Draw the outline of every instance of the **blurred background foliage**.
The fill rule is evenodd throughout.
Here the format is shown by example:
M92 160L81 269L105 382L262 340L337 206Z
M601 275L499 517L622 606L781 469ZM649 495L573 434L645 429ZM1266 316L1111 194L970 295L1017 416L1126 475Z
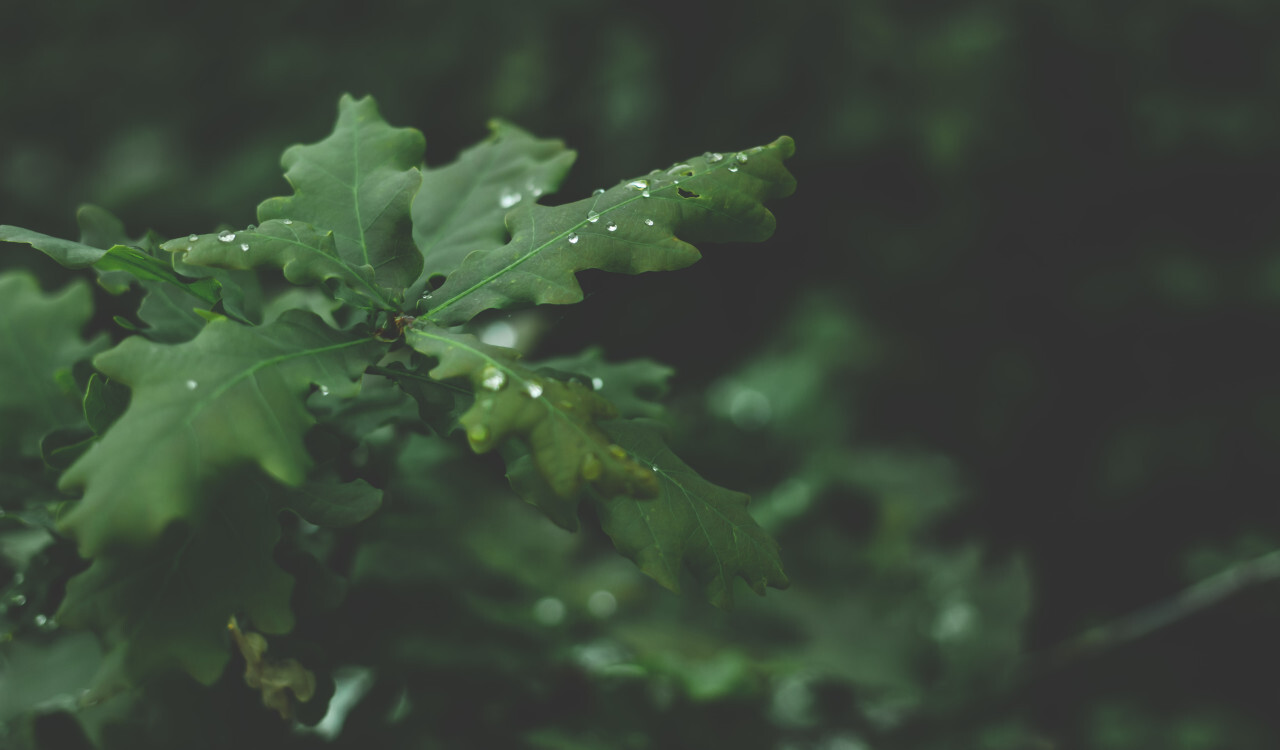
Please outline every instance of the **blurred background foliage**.
M570 537L507 495L498 462L459 457L456 446L383 430L354 437L371 461L412 468L356 543L295 530L290 538L351 578L344 604L298 636L345 653L335 675L340 696L354 697L337 743L355 746L497 746L514 738L542 748L729 746L784 748L1269 748L1278 745L1274 633L1280 621L1276 584L1264 584L1140 639L1026 678L1027 657L1277 546L1280 404L1273 344L1280 322L1280 236L1275 223L1280 115L1280 6L1255 0L910 3L862 0L795 6L743 1L726 12L561 0L539 3L225 3L69 2L9 4L0 13L10 36L0 50L0 221L74 238L74 208L89 201L117 213L133 235L151 227L167 237L251 222L257 201L280 191L279 152L327 133L339 93L375 94L388 121L426 132L429 164L447 163L497 115L580 150L563 197L709 149L734 150L792 134L800 192L775 206L780 230L763 246L707 246L705 261L683 273L641 278L585 275L588 299L576 308L539 310L531 357L566 354L600 342L611 360L647 355L676 368L670 396L676 450L712 481L752 493L754 515L780 538L793 587L722 615L687 593L665 594L610 551L597 529ZM243 688L233 667L211 695L183 682L151 688L163 707L142 724L77 716L111 747L219 746L255 740L320 744L325 734L292 735ZM26 533L5 535L7 624L73 667L94 644L40 630L37 611L52 612L60 592L22 590L19 569L74 565L74 552ZM10 652L0 711L35 693ZM6 250L0 265L28 264L56 287L64 274L35 253ZM46 741L81 732L54 710L28 729ZM101 294L106 330L115 301Z

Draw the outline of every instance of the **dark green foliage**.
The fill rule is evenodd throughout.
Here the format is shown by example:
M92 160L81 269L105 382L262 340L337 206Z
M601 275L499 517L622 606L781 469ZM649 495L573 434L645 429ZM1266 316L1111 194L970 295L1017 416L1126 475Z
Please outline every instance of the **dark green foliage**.
M390 492L412 527L428 496L449 543L417 547L404 572L426 566L434 596L466 604L504 577L458 540L470 532L469 514L445 509L476 502L419 443L430 432L439 451L457 424L476 454L501 449L514 488L561 527L577 529L580 500L595 500L606 531L641 570L675 591L683 567L705 586L710 603L729 609L735 575L757 592L787 586L776 545L745 511L746 497L708 484L672 455L650 431L618 418L659 415L669 369L648 360L608 364L597 350L539 365L523 365L518 351L485 343L456 327L489 308L579 301L576 272L592 268L630 272L682 269L700 256L688 241L766 240L775 223L762 202L792 193L794 180L781 163L794 152L790 139L728 155L710 154L564 207L537 204L563 177L573 157L559 142L540 141L505 123L450 167L424 169L422 134L386 125L371 99L341 98L335 131L320 143L289 148L282 159L295 194L262 202L258 225L161 241L152 234L131 241L120 222L94 206L80 210L81 243L0 225L0 240L31 245L67 268L95 270L103 290L124 297L140 286L139 327L117 315L116 345L80 338L92 308L83 282L50 298L23 272L0 275L5 357L0 379L4 446L30 476L31 487L5 497L5 515L27 524L44 517L25 557L47 554L54 530L91 562L86 570L65 562L49 569L41 584L64 587L56 613L30 620L35 628L93 631L103 646L93 681L68 708L130 703L142 689L182 670L207 686L228 683L228 626L248 665L245 680L279 715L318 723L345 665L358 665L373 653L359 643L401 636L372 624L364 634L338 633L324 623L344 606L344 573L363 584L386 523L370 519ZM492 632L483 649L528 638L512 630L512 614L497 603L474 614L474 625ZM431 662L465 644L421 641L410 632L404 652L377 656ZM18 700L3 703L5 720L38 706ZM88 723L94 741L110 746L111 726ZM29 726L38 746L48 721L37 713ZM285 281L311 290L287 289L267 269L280 269ZM444 278L437 304L424 289ZM51 504L54 483L71 501ZM552 656L523 656L527 669Z

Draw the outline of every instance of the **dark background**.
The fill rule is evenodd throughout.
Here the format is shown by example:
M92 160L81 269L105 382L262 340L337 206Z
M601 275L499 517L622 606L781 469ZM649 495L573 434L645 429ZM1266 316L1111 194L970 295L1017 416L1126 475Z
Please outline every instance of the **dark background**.
M746 1L714 14L688 3L665 11L627 3L343 3L319 1L194 6L137 2L21 3L0 10L0 221L73 238L75 207L89 201L117 213L133 235L151 227L167 237L250 223L258 200L285 191L277 161L282 148L327 134L339 93L374 94L387 121L425 132L428 164L439 165L485 135L488 117L504 117L543 137L562 137L580 156L556 202L707 149L730 151L793 135L798 193L773 206L780 228L764 245L703 247L705 260L686 272L635 279L583 274L586 303L544 313L555 327L538 354L558 354L603 340L611 357L652 356L677 367L674 401L696 412L721 376L789 352L795 311L814 298L837 300L823 310L870 335L876 345L828 368L815 404L848 417L823 440L924 450L950 458L963 478L964 501L931 538L941 545L978 538L992 560L1026 558L1034 586L1024 645L1033 651L1175 593L1190 583L1278 546L1278 508L1280 261L1276 215L1280 89L1280 5L1258 1L908 3L868 0L798 6ZM1277 588L1269 584L1038 682L1012 710L1065 747L1261 747L1274 738ZM768 486L804 460L804 451L764 430L689 427L710 440L691 450L690 462ZM835 488L814 507L858 536L860 502ZM1208 717L1177 735L1158 734L1171 716ZM822 576L787 539L798 563L791 577ZM52 266L32 253L24 262L54 278Z

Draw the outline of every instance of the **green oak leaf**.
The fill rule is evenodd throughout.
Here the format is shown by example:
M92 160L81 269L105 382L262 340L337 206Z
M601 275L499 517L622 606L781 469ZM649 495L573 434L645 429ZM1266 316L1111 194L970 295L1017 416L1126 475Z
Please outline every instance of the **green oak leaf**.
M252 236L245 263L295 266L293 278L330 278L335 261L344 271L337 276L358 292L372 298L377 308L395 309L406 288L419 278L423 259L413 241L410 205L422 181L417 165L422 161L425 144L422 133L410 128L392 128L382 119L372 98L355 99L345 94L339 102L338 119L332 134L319 143L291 146L282 157L286 179L294 189L294 195L271 198L258 205L259 223L291 221L311 225L311 232L322 237L332 230L332 254L323 244L294 254L255 252ZM351 279L372 277L372 289ZM257 232L268 233L260 225Z
M554 192L564 178L577 155L559 140L540 140L512 124L499 120L489 122L491 134L485 141L462 152L454 163L435 169L424 169L421 187L412 204L413 236L424 257L422 277L409 293L420 296L430 276L451 273L472 250L497 247L507 238L503 218L512 207L522 202L536 202L540 196Z
M678 591L681 566L689 569L713 605L728 610L733 604L732 582L735 576L744 579L754 592L763 596L766 586L783 589L790 585L781 565L777 543L759 526L747 511L749 496L711 484L680 460L663 441L659 426L644 419L606 423L603 430L638 462L658 477L661 490L657 498L641 500L623 496L597 499L601 525L622 554L634 560L641 570L672 591Z
M262 481L222 481L199 514L169 527L156 543L143 549L116 550L97 557L88 569L70 580L57 618L64 627L94 629L110 649L88 698L89 702L171 668L181 668L203 684L211 684L220 676L230 656L226 624L233 614L247 615L256 630L277 634L291 631L295 619L289 605L295 580L276 565L272 555L281 533L277 514L280 506L262 491Z
M343 483L328 481L309 481L299 487L282 489L280 493L281 502L307 522L318 526L333 527L349 526L364 520L377 511L382 501L382 490L373 487L360 478L350 482Z
M774 232L775 219L762 202L793 193L796 181L782 163L794 153L794 142L785 135L769 145L731 154L709 154L630 181L583 200L551 208L522 200L505 216L511 239L507 244L475 249L447 278L441 287L417 303L425 319L445 327L464 323L485 309L537 304L574 304L583 298L574 274L588 268L629 274L685 268L701 257L691 241L741 242L765 240Z
M84 488L84 496L63 519L61 529L75 537L83 556L91 557L114 545L140 545L157 537L170 522L194 512L201 484L237 466L256 462L269 476L294 487L305 479L310 462L302 436L315 421L304 405L312 385L337 397L350 397L359 391L358 380L366 364L384 348L380 343L330 329L311 313L291 310L269 325L249 328L224 318L211 321L193 341L164 346L135 336L95 358L94 365L101 373L133 389L129 407L100 440L62 476L59 486L66 491Z
M0 242L26 244L50 257L64 267L75 269L90 267L105 254L105 249L74 241L54 237L38 232L10 225L0 225Z
M92 316L92 300L89 288L84 282L74 282L55 294L44 294L33 276L25 272L0 273L0 446L15 446L24 455L39 456L41 437L55 428L74 426L81 422L80 395L70 375L72 365L88 358L108 345L104 336L85 341L79 333Z
M600 395L615 405L621 418L660 418L666 411L658 401L667 394L669 378L675 373L672 368L647 358L615 363L606 362L601 347L591 347L575 355L544 360L537 363L538 368L548 368L584 377Z
M638 497L652 496L658 490L653 475L628 457L600 428L599 422L618 416L615 407L586 386L539 375L517 363L518 352L485 344L469 334L453 333L427 325L416 324L406 331L406 341L416 350L440 361L428 374L439 381L463 376L471 382L476 400L459 420L474 451L484 453L514 437L525 443L550 493L524 499L541 506L555 522L563 524L587 486L605 497L623 494ZM552 502L566 507L549 507Z

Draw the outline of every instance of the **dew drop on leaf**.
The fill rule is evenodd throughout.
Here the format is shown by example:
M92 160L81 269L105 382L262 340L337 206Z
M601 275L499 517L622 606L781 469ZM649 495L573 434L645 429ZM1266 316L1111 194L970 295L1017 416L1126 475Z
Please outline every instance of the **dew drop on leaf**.
M11 605L20 607L26 604L28 598L23 594L19 593L12 596L9 601Z
M736 172L740 169L737 163L731 163L728 167L728 171L732 172Z
M680 171L689 170L693 169L690 164L684 163L680 163L682 164L677 164L668 169L667 172L669 174Z
M606 191L602 188L598 188L594 190L593 189L592 196L597 196L601 195Z
M507 376L503 371L492 365L486 365L481 374L483 387L492 391L497 391L502 389L507 383Z
M281 221L285 225L291 225L293 222L293 220L286 218Z
M717 163L723 159L723 155L719 153L709 153L705 155L709 163Z
M318 389L321 396L326 396L330 394L330 390L326 386L322 385Z
M236 234L227 230L222 230L218 235L219 240L225 243L229 243L235 240Z
M526 385L526 391L531 398L539 398L543 392L543 388L539 383L531 381Z
M249 243L243 241L240 245L240 250L241 248L242 252L247 252L249 249Z
M594 210L588 212L587 218L588 222L592 223L596 223L599 219L599 214Z
M190 242L194 242L198 241L199 237L197 234L193 233L188 236L188 241Z
M650 197L650 192L648 188L644 188L641 193L642 197L646 198Z
M570 233L567 238L568 242L571 244L575 244L578 242L579 238L576 233Z
M650 218L646 218L645 220L644 218L644 223L648 226L652 226L654 225L654 221Z
M748 161L748 155L744 152L740 152L735 155L735 159L740 163L744 163Z
M194 380L187 380L185 384L188 390L193 390L197 388L198 382Z
M634 190L638 190L642 191L648 189L648 180L640 179L629 182L626 186Z
M609 232L617 231L618 226L615 222L609 222L606 227Z
M522 194L509 188L504 188L500 194L499 199L499 205L503 208L509 208L513 206L523 198Z
M597 391L603 388L605 382L599 377L593 377L591 381L593 389Z
M38 627L43 627L47 623L48 619L46 615L42 614L38 614L33 618L34 624Z

